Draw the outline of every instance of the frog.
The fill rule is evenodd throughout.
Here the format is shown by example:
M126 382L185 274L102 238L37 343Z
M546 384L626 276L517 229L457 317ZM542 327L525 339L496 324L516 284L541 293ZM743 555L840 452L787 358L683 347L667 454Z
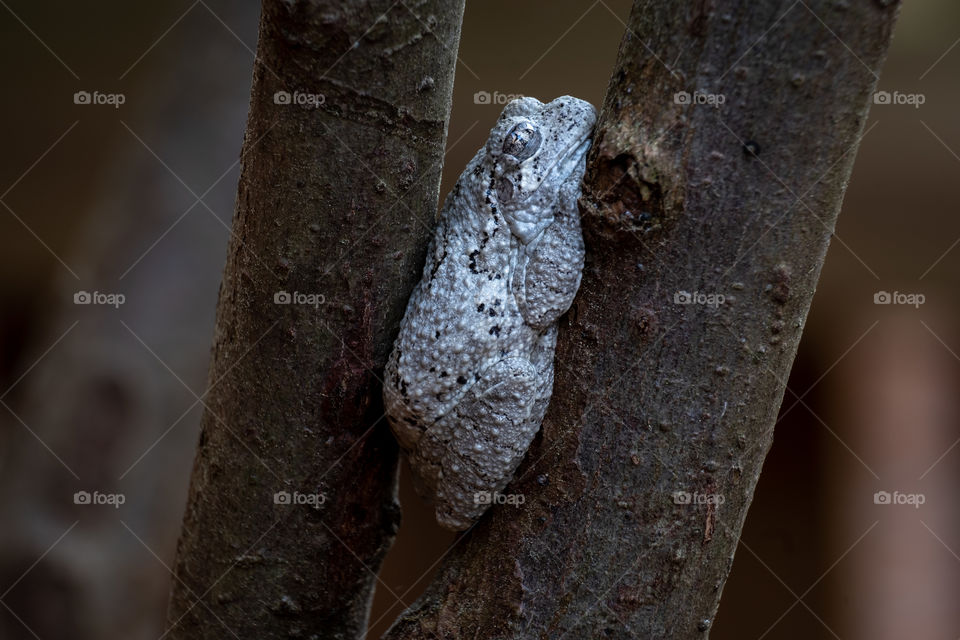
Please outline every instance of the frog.
M436 521L443 527L458 532L472 527L510 482L540 428L552 394L555 352L560 318L569 309L580 285L585 253L578 203L587 155L597 115L591 103L566 95L545 103L528 96L507 102L484 144L465 168L440 210L421 276L409 299L384 370L382 398L388 423L409 463L417 493L433 505Z

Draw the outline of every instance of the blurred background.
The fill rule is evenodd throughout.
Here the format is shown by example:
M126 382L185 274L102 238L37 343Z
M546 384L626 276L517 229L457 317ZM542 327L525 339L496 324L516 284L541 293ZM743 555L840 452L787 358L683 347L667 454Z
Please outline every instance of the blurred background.
M197 435L218 287L230 231L257 30L258 2L166 0L151 3L0 0L0 61L7 88L0 104L4 151L0 158L0 592L0 638L157 639L161 634L175 547ZM955 638L960 636L960 510L953 490L960 476L960 323L956 295L960 272L960 133L960 6L950 0L905 3L879 86L894 99L873 106L767 459L711 636L715 638ZM569 93L600 105L631 4L625 0L571 3L486 1L467 3L442 190L446 194L512 93L547 99ZM371 619L374 638L423 590L454 537L434 526L430 512L413 495L405 469L402 474L403 527L384 567ZM789 29L788 14L776 29Z

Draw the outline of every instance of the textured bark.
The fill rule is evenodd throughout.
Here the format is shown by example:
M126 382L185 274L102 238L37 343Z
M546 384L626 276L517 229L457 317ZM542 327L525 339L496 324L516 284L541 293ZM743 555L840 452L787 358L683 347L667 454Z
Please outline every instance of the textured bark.
M495 507L453 552L426 594L395 625L386 638L665 638L696 638L708 635L764 458L773 438L773 427L854 158L878 72L890 40L898 6L890 2L779 1L709 2L635 2L589 156L582 207L588 257L580 292L560 331L555 392L543 429L508 491L526 494L525 508ZM725 95L723 106L679 104L673 94L698 91ZM726 300L716 307L675 303L676 292L723 294ZM674 492L722 496L723 504L677 504Z
M424 255L436 208L463 2L338 2L269 0L264 3L232 245L221 288L205 412L176 567L177 576L168 617L171 638L360 637L364 632L376 573L400 519L396 496L397 448L381 416L380 383L374 371L381 368ZM274 493L283 491L321 497L322 504L276 504ZM313 294L318 305L274 303L276 292ZM323 95L323 99L297 105L297 95ZM276 99L277 91L291 94L290 105Z

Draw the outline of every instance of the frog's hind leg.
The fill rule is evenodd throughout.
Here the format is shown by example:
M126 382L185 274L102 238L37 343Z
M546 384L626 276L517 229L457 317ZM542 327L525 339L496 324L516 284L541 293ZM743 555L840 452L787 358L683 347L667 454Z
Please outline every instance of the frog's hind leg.
M528 420L535 434L538 430L543 420L551 397L554 379L554 361L555 349L558 332L558 326L555 324L540 335L531 352L531 362L537 371L537 379L536 398Z
M457 530L465 529L490 506L476 494L498 492L508 483L539 428L539 421L533 422L531 418L542 392L541 373L531 361L522 357L508 357L489 367L453 410L424 433L413 453L413 461L430 493L434 495L437 520L444 526Z

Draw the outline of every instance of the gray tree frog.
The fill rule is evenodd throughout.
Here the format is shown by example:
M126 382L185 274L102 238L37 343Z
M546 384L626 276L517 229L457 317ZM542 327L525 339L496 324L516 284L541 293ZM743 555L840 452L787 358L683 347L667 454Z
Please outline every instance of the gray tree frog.
M467 166L443 205L429 249L423 274L410 299L385 370L383 396L388 420L411 465L418 493L434 505L438 523L452 530L466 530L490 505L477 494L498 492L508 484L540 427L552 392L554 355L559 317L569 309L580 283L584 252L577 202L596 113L591 104L566 95L546 104L527 96L507 104L485 144Z

